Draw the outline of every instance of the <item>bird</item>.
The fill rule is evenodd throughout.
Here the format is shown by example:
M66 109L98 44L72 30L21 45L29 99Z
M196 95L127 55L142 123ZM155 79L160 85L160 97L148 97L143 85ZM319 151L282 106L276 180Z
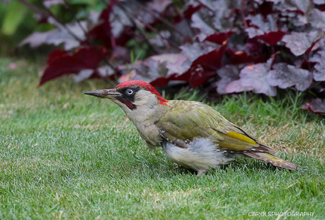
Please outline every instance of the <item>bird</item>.
M296 170L297 165L273 155L276 151L272 148L262 144L240 127L230 122L217 111L213 108L201 102L181 100L168 100L161 96L151 84L143 81L136 80L122 82L112 89L105 89L86 92L83 94L94 96L100 98L106 98L117 104L124 111L126 115L133 123L137 129L141 137L149 148L153 149L161 147L164 152L170 160L182 166L196 171L199 177L205 174L211 169L216 169L223 165L228 164L239 158L253 158L270 163L276 167L292 170Z

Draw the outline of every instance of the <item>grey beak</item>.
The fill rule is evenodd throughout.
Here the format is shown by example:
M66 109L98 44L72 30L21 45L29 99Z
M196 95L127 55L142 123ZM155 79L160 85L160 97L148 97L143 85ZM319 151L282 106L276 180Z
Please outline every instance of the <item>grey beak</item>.
M116 96L120 96L121 95L120 93L115 90L117 89L104 89L102 90L98 90L86 92L83 94L88 95L90 95L95 96L101 98L106 98L104 97L108 98Z

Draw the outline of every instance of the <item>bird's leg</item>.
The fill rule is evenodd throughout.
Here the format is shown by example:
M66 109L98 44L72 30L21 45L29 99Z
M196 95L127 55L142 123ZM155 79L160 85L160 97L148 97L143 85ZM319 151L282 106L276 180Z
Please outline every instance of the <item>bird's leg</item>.
M200 178L204 173L205 175L207 171L205 170L199 170L197 173L197 177L199 177Z
M178 139L174 138L176 139L173 139L171 143L180 148L182 148L187 149L188 147L186 143L182 140Z
M184 140L178 139L176 138L168 133L167 133L164 131L159 129L160 134L166 141L171 143L176 146L180 148L186 149L189 147L187 146L188 140L182 141Z

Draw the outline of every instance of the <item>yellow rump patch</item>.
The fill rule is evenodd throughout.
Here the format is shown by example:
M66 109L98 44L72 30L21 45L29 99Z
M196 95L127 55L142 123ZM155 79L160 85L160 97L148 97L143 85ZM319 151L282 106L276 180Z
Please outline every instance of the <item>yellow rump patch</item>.
M280 158L278 158L274 156L269 154L265 154L264 156L269 159L276 162L279 161L277 162L281 162L284 161Z
M241 134L231 131L229 131L226 135L233 138L249 143L254 144L256 144L256 142L252 139L245 135Z

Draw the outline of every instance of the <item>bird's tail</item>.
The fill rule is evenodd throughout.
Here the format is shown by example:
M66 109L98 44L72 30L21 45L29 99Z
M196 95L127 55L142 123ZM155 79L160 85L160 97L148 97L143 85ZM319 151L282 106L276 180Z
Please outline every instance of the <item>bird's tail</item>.
M292 170L296 170L297 167L298 166L292 163L277 157L267 153L248 152L246 152L244 153L244 154L250 157L254 158L270 163L275 166L278 167L279 167Z

